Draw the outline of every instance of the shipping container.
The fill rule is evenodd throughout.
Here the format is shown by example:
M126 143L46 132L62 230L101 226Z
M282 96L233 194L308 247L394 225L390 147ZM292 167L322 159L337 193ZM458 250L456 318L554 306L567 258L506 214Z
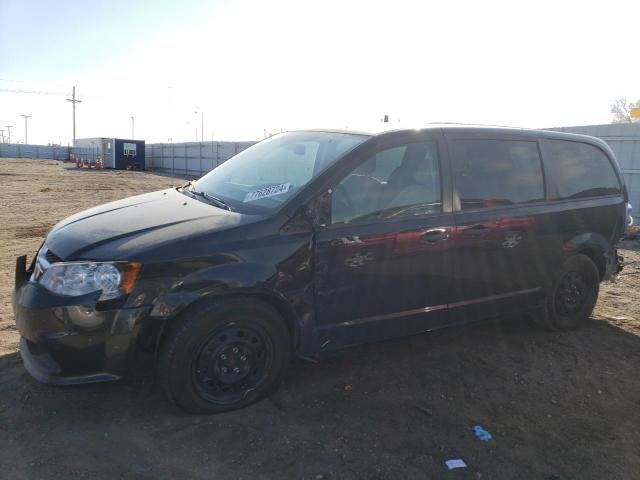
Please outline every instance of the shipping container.
M123 169L137 169L144 170L146 166L145 155L145 141L102 137L94 138L76 139L72 152L79 156L85 155L89 161L94 162L99 158L103 161L104 168Z

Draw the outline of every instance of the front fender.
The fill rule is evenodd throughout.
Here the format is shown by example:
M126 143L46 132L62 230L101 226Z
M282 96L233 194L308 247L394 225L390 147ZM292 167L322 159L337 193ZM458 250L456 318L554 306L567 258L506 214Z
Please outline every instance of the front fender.
M172 318L194 303L203 299L232 294L238 295L255 293L259 292L273 294L272 289L267 287L272 283L271 279L278 274L272 266L246 263L242 264L218 265L199 270L182 278L168 291L160 294L154 299L151 317ZM283 294L277 294L278 297L284 298Z
M265 264L244 261L219 264L200 264L200 268L186 272L165 288L153 295L151 312L146 330L152 340L145 342L145 347L155 348L157 341L172 320L194 304L203 301L214 301L218 298L238 295L257 297L270 304L280 312L289 326L294 342L294 346L302 356L311 356L315 354L316 340L311 263L311 245L302 245L283 262Z

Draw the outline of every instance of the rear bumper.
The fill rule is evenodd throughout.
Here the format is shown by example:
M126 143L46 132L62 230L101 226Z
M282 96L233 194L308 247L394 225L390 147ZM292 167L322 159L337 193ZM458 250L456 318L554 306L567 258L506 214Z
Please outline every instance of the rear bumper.
M20 351L26 370L37 380L44 383L60 385L91 383L116 380L125 374L130 365L141 323L148 313L148 308L101 310L97 307L97 294L74 298L54 295L37 283L23 280L27 277L16 274L17 285L14 293L13 304L16 323L21 336Z
M606 261L606 267L605 274L603 280L609 280L614 277L623 270L624 264L624 260L622 256L618 254L617 249L613 248L605 257Z

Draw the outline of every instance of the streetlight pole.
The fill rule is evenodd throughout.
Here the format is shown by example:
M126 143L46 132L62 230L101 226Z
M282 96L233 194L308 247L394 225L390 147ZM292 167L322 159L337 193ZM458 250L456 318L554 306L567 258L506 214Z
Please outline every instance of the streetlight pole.
M22 114L21 116L24 118L25 126L25 144L29 143L28 142L27 127L28 126L27 122L28 118L31 118L31 115L26 115Z
M134 116L131 116L132 128L132 137L131 135L132 140L135 139L134 129L135 123L135 121Z
M200 141L203 142L204 140L204 126L203 115L204 115L203 111L200 111L201 115L201 128ZM196 107L196 111L194 113L196 116L199 112L199 107ZM196 141L198 140L197 127L196 129Z
M11 130L12 127L13 126L9 125L4 126L7 128L8 134L7 139L8 137L7 143L11 143L11 136L10 138Z
M76 89L75 84L73 87L72 94L72 98L70 99L66 99L66 101L71 102L73 107L73 146L75 146L76 134L76 128L75 111L76 103L81 103L82 101L76 99L75 91Z

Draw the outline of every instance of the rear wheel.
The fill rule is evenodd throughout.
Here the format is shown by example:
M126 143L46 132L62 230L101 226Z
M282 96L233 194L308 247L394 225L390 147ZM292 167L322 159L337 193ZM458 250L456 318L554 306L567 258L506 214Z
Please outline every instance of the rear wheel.
M282 381L290 357L290 340L287 327L278 312L269 305L252 299L221 300L208 304L199 305L187 311L174 323L164 339L160 353L158 372L160 382L169 399L190 413L215 413L241 408L257 401L275 390Z
M599 291L600 276L597 267L591 259L585 255L577 254L567 259L559 270L547 296L546 308L541 317L542 323L547 327L554 330L569 330L577 328L586 322L595 307Z

